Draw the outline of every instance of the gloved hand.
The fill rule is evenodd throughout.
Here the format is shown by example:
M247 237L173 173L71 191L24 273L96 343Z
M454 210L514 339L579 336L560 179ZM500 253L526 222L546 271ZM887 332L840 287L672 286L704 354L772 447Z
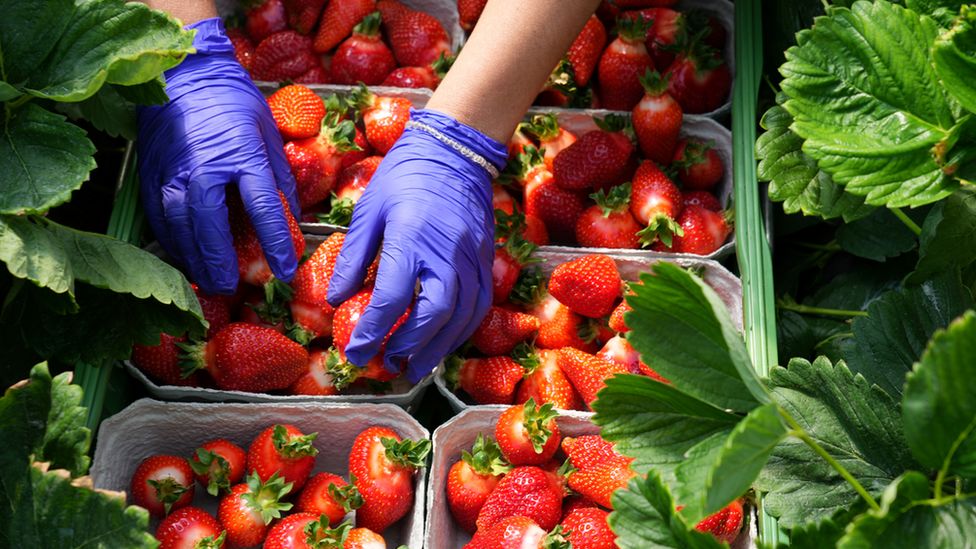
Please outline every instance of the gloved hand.
M297 218L299 212L294 180L283 152L283 143L266 102L238 61L219 17L198 22L186 27L197 31L193 44L197 51L165 74L169 103L141 108L138 113L138 160L143 204L153 231L164 249L185 267L191 277L208 293L229 293L235 290L239 278L225 199L226 186L236 184L275 277L289 282L298 266L277 190L283 191Z
M409 317L390 339L385 350L385 367L397 372L403 359L407 359L407 378L416 383L474 332L493 301L491 272L494 239L491 177L488 170L422 129L408 127L381 163L354 209L352 221L329 286L328 301L335 307L353 295L361 286L367 269L382 244L379 268L371 302L358 321L345 352L348 360L357 365L365 365L377 352L386 334L414 299L416 281L420 280L420 291ZM496 169L503 167L507 153L503 145L441 113L420 110L411 112L411 122L424 124L487 160Z

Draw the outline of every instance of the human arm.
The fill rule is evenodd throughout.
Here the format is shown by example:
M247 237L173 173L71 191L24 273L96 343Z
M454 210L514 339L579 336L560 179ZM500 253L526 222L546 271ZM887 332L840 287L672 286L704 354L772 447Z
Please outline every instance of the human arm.
M178 19L185 25L189 25L205 19L213 18L218 16L214 0L143 0L151 8L165 12Z

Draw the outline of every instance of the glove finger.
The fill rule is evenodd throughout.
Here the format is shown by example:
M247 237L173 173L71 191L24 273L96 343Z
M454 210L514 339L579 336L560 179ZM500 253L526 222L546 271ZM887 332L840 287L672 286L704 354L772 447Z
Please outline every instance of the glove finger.
M200 263L211 281L215 293L231 293L236 290L239 276L237 266L237 260L229 225L226 201L226 179L207 175L194 178L190 185L188 193L193 232L200 254Z
M458 296L458 282L456 273L450 265L438 265L434 267L424 267L420 272L421 289L412 312L406 321L389 339L385 356L385 365L388 370L399 371L399 361L410 356L414 352L424 347L450 322L454 320L455 307Z
M144 212L153 234L162 247L170 256L177 257L177 251L166 221L162 198L162 182L152 171L140 165L140 196Z
M269 265L274 275L282 281L290 282L297 268L297 258L286 218L286 212L282 205L277 189L273 183L273 176L268 162L262 162L258 167L239 175L238 186L244 207L250 219Z
M297 192L296 182L285 154L283 141L279 132L272 119L268 116L260 119L261 130L268 153L268 157L277 187L285 195L292 213L296 219L301 219L301 212Z
M346 356L354 364L363 366L376 355L385 338L397 320L407 309L413 299L417 276L417 262L397 246L384 244L384 250L380 262L376 283L369 304L364 311L351 335L349 343L346 348Z
M479 251L479 259L470 272L477 273L477 281L468 282L473 286L462 286L461 292L469 292L477 296L473 309L472 315L467 325L461 332L454 344L452 350L463 344L476 330L490 309L493 299L493 289L492 271L494 252L494 240L489 237L482 241Z
M367 270L375 258L384 226L384 224L372 207L367 192L355 206L352 220L341 250L337 258L333 275L329 283L327 298L329 304L336 307L360 290L365 279Z
M162 207L171 240L172 250L168 252L189 272L191 279L199 284L205 291L212 292L214 287L200 261L192 226L192 218L188 207L187 184L186 180L180 176L164 185L161 190Z

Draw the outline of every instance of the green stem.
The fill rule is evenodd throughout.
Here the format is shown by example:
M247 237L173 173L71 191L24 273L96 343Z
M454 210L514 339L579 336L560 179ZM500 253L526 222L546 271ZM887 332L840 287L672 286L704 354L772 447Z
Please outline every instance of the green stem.
M798 438L806 444L844 478L854 489L868 504L873 510L880 510L879 504L853 476L806 432L786 410L778 406L778 411L781 417L789 424L792 429L789 434Z
M848 319L854 317L867 317L868 313L864 311L846 310L815 307L781 301L776 305L781 309L799 313Z
M911 219L899 208L890 208L889 210L911 230L916 236L920 236L922 231L921 227L918 225Z
M939 499L942 494L942 487L948 474L954 455L958 450L962 443L969 438L970 434L976 429L976 418L974 418L952 444L936 477L934 491L935 499Z
M814 250L832 252L842 251L843 249L835 240L825 244L818 244L803 242L796 242L795 244L802 247Z
M28 94L25 94L12 101L8 102L8 104L11 109L15 109L29 101L34 97Z

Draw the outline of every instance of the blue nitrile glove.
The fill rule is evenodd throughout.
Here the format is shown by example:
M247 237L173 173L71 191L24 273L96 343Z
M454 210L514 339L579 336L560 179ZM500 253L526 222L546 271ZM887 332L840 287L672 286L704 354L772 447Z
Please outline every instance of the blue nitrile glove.
M347 360L363 366L376 354L386 334L414 299L416 283L419 279L421 289L408 319L390 339L385 350L385 367L395 372L406 358L408 379L416 383L474 332L492 303L492 266L494 239L491 176L488 170L424 130L409 126L385 157L355 207L351 225L331 279L328 296L329 303L336 307L361 288L367 269L381 246L379 269L371 301L354 330L346 350ZM505 146L446 115L429 110L411 111L411 123L421 123L486 160L495 169L501 169L506 159Z
M225 193L228 184L236 184L272 270L277 278L289 281L298 267L278 193L283 190L296 217L299 213L294 180L283 152L283 144L266 101L237 60L220 18L212 18L186 26L197 31L193 44L197 51L165 74L168 103L139 109L138 153L142 200L153 231L165 250L183 265L203 290L213 293L231 293L237 286L238 268L228 221Z

